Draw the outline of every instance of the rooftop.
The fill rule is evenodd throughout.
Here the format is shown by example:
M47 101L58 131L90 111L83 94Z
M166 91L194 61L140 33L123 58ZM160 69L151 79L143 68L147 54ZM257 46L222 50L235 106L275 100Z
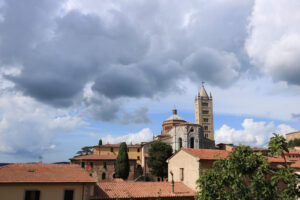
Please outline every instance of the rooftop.
M103 182L98 184L99 188L97 188L94 199L104 199L127 198L148 198L171 197L194 197L195 192L190 188L185 185L181 182L175 182L174 193L172 191L172 187L170 182Z
M182 148L182 150L198 158L205 160L217 160L227 158L229 155L231 153L225 150L206 149L196 149L186 148Z
M89 176L79 165L61 164L48 164L38 163L36 164L11 164L4 166L0 167L0 183L95 183L92 177Z
M300 134L300 131L294 131L296 132L287 133L286 135L296 134Z
M118 157L115 155L105 155L89 154L91 155L77 156L69 159L72 160L114 160ZM136 160L137 159L131 158L128 159L132 160Z
M120 144L104 144L100 146L99 145L93 146L96 147L120 147ZM139 148L142 146L139 144L127 144L127 147L130 148Z

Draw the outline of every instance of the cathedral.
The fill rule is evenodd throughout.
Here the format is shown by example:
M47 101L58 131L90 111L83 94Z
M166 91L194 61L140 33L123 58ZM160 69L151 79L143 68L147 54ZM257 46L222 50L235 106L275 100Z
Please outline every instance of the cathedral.
M213 119L213 108L212 95L208 96L203 84L202 85L200 92L196 95L195 100L195 122L187 122L177 114L177 110L175 109L172 110L172 115L163 122L162 126L162 130L161 134L154 139L171 145L174 152L179 150L183 147L185 148L210 149L215 148L214 134Z

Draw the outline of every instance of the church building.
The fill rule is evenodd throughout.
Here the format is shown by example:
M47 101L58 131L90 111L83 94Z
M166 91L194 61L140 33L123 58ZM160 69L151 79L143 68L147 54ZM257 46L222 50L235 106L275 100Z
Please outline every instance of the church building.
M174 152L179 150L183 147L184 148L209 149L215 148L214 136L213 119L213 108L212 95L208 96L203 84L200 91L195 98L195 122L187 122L177 114L177 110L173 108L172 115L163 122L162 127L162 133L154 139L157 141L161 141L170 144L172 147Z

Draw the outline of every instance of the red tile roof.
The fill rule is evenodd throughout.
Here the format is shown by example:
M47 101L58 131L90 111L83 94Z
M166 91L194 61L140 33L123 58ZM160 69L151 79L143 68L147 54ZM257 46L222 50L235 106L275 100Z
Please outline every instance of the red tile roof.
M284 163L285 161L283 157L267 157L268 161L272 163ZM288 158L286 158L287 163L291 163L293 161L288 160Z
M300 131L296 131L294 132L288 133L285 135L296 134L300 134Z
M216 160L223 159L229 156L230 153L228 151L224 150L206 149L198 149L182 148L182 150L198 158L205 160Z
M77 156L69 159L72 160L114 160L118 157L114 155L103 155L89 154L91 155Z
M295 168L300 168L300 160L298 160L290 165L292 166L290 167Z
M93 146L96 147L120 147L120 144L106 144L99 146L100 145ZM132 145L133 144L127 144L127 147L130 148L137 147L135 148L139 148L142 146L140 144L136 144Z
M115 155L105 155L89 154L91 155L77 156L69 159L72 160L114 160L118 157ZM129 158L129 160L136 160L136 158Z
M92 177L89 176L79 165L61 164L47 164L40 163L36 164L12 164L0 167L0 183L95 183Z
M96 189L95 197L92 199L105 199L128 198L148 198L169 197L193 197L195 193L192 189L188 187L181 182L175 182L174 193L172 193L172 189L171 182L102 182L98 184L99 188Z

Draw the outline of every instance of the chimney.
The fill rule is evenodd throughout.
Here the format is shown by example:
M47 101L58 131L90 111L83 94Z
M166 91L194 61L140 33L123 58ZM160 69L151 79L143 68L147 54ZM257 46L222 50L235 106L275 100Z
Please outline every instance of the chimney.
M172 112L173 115L177 115L177 109L173 109Z
M171 170L170 173L172 177L172 183L171 181L172 189L172 193L174 193L174 185L173 172Z

